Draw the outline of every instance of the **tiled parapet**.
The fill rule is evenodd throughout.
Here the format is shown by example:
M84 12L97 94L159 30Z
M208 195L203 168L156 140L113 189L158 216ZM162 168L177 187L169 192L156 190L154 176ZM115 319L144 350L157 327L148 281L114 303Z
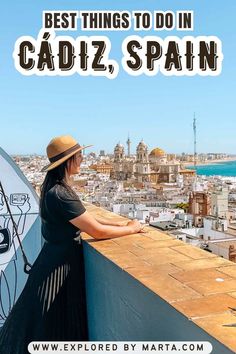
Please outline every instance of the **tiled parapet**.
M236 311L232 310L236 307L236 264L193 246L186 244L150 227L145 227L145 233L129 235L118 238L98 241L83 233L85 249L86 280L88 284L88 312L92 325L97 327L90 330L92 339L99 340L207 340L213 344L213 354L231 353L236 352ZM87 205L87 209L91 214L119 221L125 221L122 217L91 205ZM104 324L104 330L96 328Z

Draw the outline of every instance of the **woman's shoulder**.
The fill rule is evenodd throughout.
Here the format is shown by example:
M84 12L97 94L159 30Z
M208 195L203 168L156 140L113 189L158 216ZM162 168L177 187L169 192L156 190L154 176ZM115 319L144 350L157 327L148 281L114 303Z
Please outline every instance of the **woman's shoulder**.
M86 210L79 198L73 190L70 190L70 189L69 185L68 187L63 185L57 184L48 191L47 201L49 206L56 206L56 210L62 214L64 218L68 221L84 213Z
M48 197L54 199L56 198L63 201L70 200L75 200L79 199L75 192L72 190L70 188L58 183L49 190L47 194Z

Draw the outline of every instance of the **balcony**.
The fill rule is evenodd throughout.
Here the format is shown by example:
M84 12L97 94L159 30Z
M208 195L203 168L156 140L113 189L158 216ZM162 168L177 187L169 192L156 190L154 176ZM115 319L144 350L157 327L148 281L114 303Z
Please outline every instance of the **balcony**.
M236 264L202 250L186 244L148 226L148 233L131 235L113 239L98 241L82 233L85 257L86 283L89 329L90 341L208 341L213 345L213 354L236 353L236 317L232 308L236 308ZM125 219L120 216L88 204L87 209L92 214L120 220Z

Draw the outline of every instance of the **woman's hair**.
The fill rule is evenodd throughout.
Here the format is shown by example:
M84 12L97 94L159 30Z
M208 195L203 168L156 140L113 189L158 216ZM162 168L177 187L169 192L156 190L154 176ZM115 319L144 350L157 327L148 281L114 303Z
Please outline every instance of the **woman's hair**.
M57 167L47 172L43 183L41 186L40 207L40 213L42 217L42 212L44 208L44 204L46 195L49 190L57 184L59 184L63 186L69 193L72 197L77 197L76 193L73 190L68 183L68 167L69 163L75 161L75 155L73 155L73 156L61 164Z

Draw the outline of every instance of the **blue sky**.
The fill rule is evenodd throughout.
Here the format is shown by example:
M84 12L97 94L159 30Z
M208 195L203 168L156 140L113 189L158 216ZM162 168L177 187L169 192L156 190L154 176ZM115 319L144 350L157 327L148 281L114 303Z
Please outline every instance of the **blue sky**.
M93 151L105 150L110 153L118 141L125 143L129 132L131 140L133 153L141 138L147 143L150 149L158 146L170 153L193 152L192 120L194 112L196 113L198 134L197 152L219 152L236 153L236 121L235 117L236 71L235 59L236 55L235 22L236 4L235 0L221 1L190 0L134 1L128 3L124 1L101 1L98 6L96 1L55 0L35 2L24 0L17 2L10 0L2 4L0 58L1 145L9 154L44 153L46 145L52 137L64 134L71 134L82 144L94 144ZM191 32L162 31L154 34L163 37L170 35L177 35L181 38L185 35L215 35L222 40L224 57L222 74L215 77L168 77L158 74L153 77L142 76L134 77L124 72L120 64L119 76L113 80L101 77L82 77L77 74L67 77L51 77L23 76L14 67L13 53L15 42L20 36L27 35L36 37L41 27L43 10L148 10L152 12L158 10L194 10L195 31ZM121 45L125 37L133 34L133 30L122 32L86 32L85 35L107 35L111 41L112 45L110 57L121 63L122 54ZM83 31L65 33L74 37L84 35ZM153 32L139 32L138 36L153 35Z

